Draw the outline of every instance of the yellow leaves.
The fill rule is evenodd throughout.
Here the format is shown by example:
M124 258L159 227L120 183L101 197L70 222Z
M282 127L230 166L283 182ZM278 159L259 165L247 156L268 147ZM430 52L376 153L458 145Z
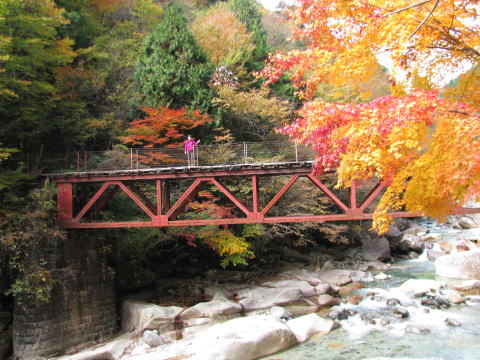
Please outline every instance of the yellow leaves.
M205 232L197 235L200 238L205 239L215 252L216 252L221 256L227 256L244 253L246 251L250 248L250 244L246 241L240 237L235 236L234 234L227 230L219 230L217 231L209 232Z
M480 70L478 65L469 71L462 75L461 75L456 84L447 88L444 92L444 96L449 99L463 102L469 104L478 108L480 108Z
M275 68L284 71L293 70L293 78L298 86L305 90L305 95L310 98L315 95L311 90L323 82L339 87L349 83L357 84L370 78L377 62L376 55L387 53L394 64L390 74L404 74L414 81L413 87L427 89L437 85L432 83L433 78L437 81L449 77L452 71L464 70L467 62L477 65L480 59L478 49L480 45L480 23L478 19L478 8L476 0L465 0L460 7L456 2L440 1L431 1L411 7L412 1L382 0L361 1L321 0L314 1L299 0L296 7L292 12L292 18L298 27L295 38L306 42L307 48L302 51L271 57L270 64Z
M235 68L238 70L249 57L254 49L252 39L245 26L237 20L235 16L226 3L219 3L208 10L202 15L198 16L191 25L192 32L200 45L210 58L210 61L216 65L223 65Z

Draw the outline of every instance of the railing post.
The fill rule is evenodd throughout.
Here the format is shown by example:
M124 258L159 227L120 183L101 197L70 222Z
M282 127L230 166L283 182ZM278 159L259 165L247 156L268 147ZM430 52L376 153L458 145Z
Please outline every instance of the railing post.
M244 147L244 164L248 163L247 162L247 146L246 142L243 143Z
M138 152L138 148L136 151L136 168L138 171L139 167L139 161Z
M87 153L88 152L84 151L84 170L86 173L87 169Z
M133 148L130 148L130 169L133 169Z
M295 141L295 157L297 163L298 161L298 145Z
M80 169L80 152L78 151L76 152L77 158L77 170L79 173Z

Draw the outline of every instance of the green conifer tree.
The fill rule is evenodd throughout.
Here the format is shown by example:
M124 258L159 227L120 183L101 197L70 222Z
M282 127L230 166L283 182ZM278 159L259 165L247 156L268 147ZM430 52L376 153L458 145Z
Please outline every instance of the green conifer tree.
M271 50L267 41L267 34L262 24L262 16L259 10L259 6L255 0L230 0L230 7L240 21L246 26L248 31L252 33L255 46L252 59L247 65L250 71L258 71L262 69L265 64L264 60L267 59L268 55Z
M208 61L206 56L196 42L188 27L188 23L182 9L179 5L171 4L165 11L164 17L155 31L148 35L144 43L143 52L136 66L136 79L145 98L145 105L154 106L165 106L177 109L183 107L190 109L197 109L204 113L211 111L211 102L213 95L213 90L209 88L208 83L214 68Z

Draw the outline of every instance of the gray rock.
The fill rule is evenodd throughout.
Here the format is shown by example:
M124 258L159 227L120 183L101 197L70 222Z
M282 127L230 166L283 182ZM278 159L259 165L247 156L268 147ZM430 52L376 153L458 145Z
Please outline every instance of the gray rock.
M320 307L317 305L287 305L289 306L285 306L285 309L292 314L293 317L314 313L318 311Z
M385 237L371 238L369 237L363 240L363 257L365 260L374 261L378 260L379 261L389 259L391 255L389 242Z
M318 295L329 294L334 294L338 292L339 290L340 289L336 287L332 287L330 284L324 283L318 284L320 285L315 286L315 290Z
M480 214L466 214L468 215L464 215L459 218L458 223L460 227L466 229L479 228L480 226Z
M426 328L410 324L406 326L405 330L407 333L418 334L427 334L431 332L428 328Z
M480 279L480 250L476 250L474 251L467 251L456 253L452 253L438 258L435 262L436 274L440 276L462 279Z
M324 306L330 306L337 305L341 302L339 300L335 298L330 295L326 294L318 296L317 301L319 306L323 307Z
M461 323L455 319L451 318L446 318L445 321L446 324L453 327L457 327L461 326Z
M367 276L367 272L362 271L358 270L352 270L350 273L351 278L353 282L357 282L361 281Z
M399 244L399 249L406 252L412 250L417 252L421 251L424 247L424 245L419 236L412 234L406 233L402 238Z
M286 271L280 274L281 277L285 277L293 279L302 280L307 282L311 285L313 286L317 286L321 284L322 282L316 275L315 273L307 271L308 270L302 269L296 269L292 270Z
M422 294L431 291L436 291L440 289L445 286L445 283L433 280L423 279L409 279L399 286L399 290L406 293L418 294Z
M431 297L426 297L421 300L421 305L436 309L439 309L441 305L437 298Z
M201 302L187 309L180 314L180 319L211 317L209 318L213 318L222 315L227 315L232 314L239 313L243 310L241 305L228 299L226 295L223 290L217 289L217 290L212 300L208 302Z
M466 302L462 295L458 292L453 290L446 290L442 292L448 302L456 305L459 304Z
M329 284L337 285L338 286L342 286L352 282L351 276L349 271L345 270L321 270L321 271L317 273L318 277L323 281Z
M152 304L135 301L125 301L122 308L122 331L127 332L133 331L142 332L145 330L150 330L157 329L167 321L172 321L182 312L183 308L175 306L171 306L163 307Z
M388 299L386 303L387 303L387 305L391 306L395 306L400 305L400 301L398 299L394 298L389 298L391 299Z
M468 281L463 281L463 282L452 287L454 289L458 291L467 291L475 289L480 289L480 280L466 280Z
M420 238L422 239L420 240L425 241L437 241L442 239L442 235L439 233L428 233Z
M296 337L290 328L278 318L271 316L259 316L242 317L214 325L185 340L181 340L154 349L146 354L138 355L124 355L121 360L144 360L178 358L191 358L197 360L225 359L234 360L252 360L278 352L297 343Z
M277 306L273 306L268 312L268 316L269 315L285 320L290 320L293 316L290 312L282 307Z
M400 308L398 308L393 310L393 316L398 317L396 318L401 318L401 319L409 317L409 313L406 309Z
M288 288L297 289L301 292L302 296L307 297L318 295L316 288L311 285L307 282L302 280L295 280L291 279L293 280L289 280L271 281L262 283L261 286L275 288L279 288L283 289Z
M420 233L426 233L428 230L428 228L424 226L417 225L408 229L403 232L404 235L416 235L416 236Z
M403 233L398 229L397 225L393 224L392 224L384 235L388 240L390 244L392 247L396 247L396 246L402 238L403 237Z
M330 311L328 317L333 320L344 320L354 314L352 314L346 309L335 309Z
M164 343L163 342L159 335L157 330L149 331L151 330L147 330L143 333L142 340L143 342L148 345L152 347L156 347L161 345Z
M310 314L291 320L287 321L287 325L292 331L295 335L298 342L301 343L305 341L312 336L320 333L324 335L327 334L339 326L339 323L330 319L326 319L322 318L315 314Z
M75 354L61 357L56 359L61 360L84 360L115 359L119 359L124 354L126 349L132 346L133 343L132 334L123 334L101 345L96 345L92 347L83 350Z
M238 301L243 307L245 311L249 311L270 308L276 305L283 305L297 303L304 299L302 294L299 289L293 288L278 288L256 287L251 287L249 288L237 291L236 296Z

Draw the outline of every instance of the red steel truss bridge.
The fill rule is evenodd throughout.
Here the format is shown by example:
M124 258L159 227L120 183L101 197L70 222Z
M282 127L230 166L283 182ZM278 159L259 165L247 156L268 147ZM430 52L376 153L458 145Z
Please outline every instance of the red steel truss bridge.
M65 228L116 228L182 226L337 221L371 219L377 199L387 187L387 183L373 179L360 183L355 181L349 189L341 191L332 188L334 171L324 174L319 178L312 173L314 155L309 149L287 142L249 143L199 146L195 154L196 162L188 166L183 149L175 148L157 150L147 149L118 149L105 152L75 153L64 157L76 171L59 172L45 175L56 184L58 207L58 224ZM295 186L302 186L304 198L319 195L326 197L336 211L327 214L313 213L284 214L279 211L288 191ZM192 205L206 188L218 194L231 205L233 217L196 218ZM116 213L122 214L122 209L108 206L117 195L130 199L137 212L131 219L116 218ZM391 217L417 217L421 213L391 212ZM475 213L480 211L475 208L460 208L457 213ZM270 194L266 199L262 192ZM104 216L106 209L109 216Z

